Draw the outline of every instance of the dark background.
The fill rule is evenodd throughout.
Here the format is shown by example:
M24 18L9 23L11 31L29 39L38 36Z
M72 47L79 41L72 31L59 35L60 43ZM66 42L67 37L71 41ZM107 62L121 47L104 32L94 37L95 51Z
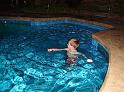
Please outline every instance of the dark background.
M43 14L47 13L51 14L50 13L58 14L61 13L66 14L64 13L68 14L73 13L71 14L78 13L76 14L85 13L106 13L112 15L124 16L124 0L0 0L0 15L10 13L39 13Z

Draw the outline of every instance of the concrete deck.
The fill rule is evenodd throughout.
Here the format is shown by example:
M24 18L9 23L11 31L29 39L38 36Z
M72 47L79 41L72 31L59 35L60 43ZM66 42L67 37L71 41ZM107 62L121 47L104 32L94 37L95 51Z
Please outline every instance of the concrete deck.
M110 62L109 64L109 68L108 72L106 76L106 78L100 91L101 92L124 92L124 26L120 24L120 25L115 24L115 26L114 24L115 28L114 30L110 30L99 32L94 34L93 37L99 41L106 46L109 50L110 59L109 62Z

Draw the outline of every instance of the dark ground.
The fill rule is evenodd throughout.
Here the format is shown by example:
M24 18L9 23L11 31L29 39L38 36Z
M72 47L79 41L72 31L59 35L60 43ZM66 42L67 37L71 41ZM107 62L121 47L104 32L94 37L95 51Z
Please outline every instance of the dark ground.
M75 18L84 19L92 21L96 21L104 23L109 23L107 24L115 25L124 26L124 17L121 17L117 15L113 14L105 14L104 16L104 13L94 13L87 11L81 12L83 13L73 12L72 14L72 12L56 13L48 13L50 12L45 13L29 12L25 12L18 9L19 10L15 9L7 9L1 8L0 11L0 17L24 17L39 18L48 18L63 17L70 17Z

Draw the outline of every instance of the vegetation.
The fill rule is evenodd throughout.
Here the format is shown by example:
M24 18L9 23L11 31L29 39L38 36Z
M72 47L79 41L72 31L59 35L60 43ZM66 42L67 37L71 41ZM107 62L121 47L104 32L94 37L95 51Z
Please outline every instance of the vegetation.
M96 12L102 13L117 14L123 16L124 14L124 0L0 0L0 9L4 9L5 7L9 7L6 9L14 9L18 11L20 10L21 11L25 12L46 13L78 13L82 12L84 13L86 11L95 13Z

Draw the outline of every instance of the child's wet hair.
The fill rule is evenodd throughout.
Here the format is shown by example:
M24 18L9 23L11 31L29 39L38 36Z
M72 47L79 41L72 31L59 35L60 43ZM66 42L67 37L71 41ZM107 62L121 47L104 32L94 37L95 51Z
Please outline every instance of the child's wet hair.
M69 44L75 48L77 48L79 45L79 40L78 40L74 38L73 38L69 40Z

